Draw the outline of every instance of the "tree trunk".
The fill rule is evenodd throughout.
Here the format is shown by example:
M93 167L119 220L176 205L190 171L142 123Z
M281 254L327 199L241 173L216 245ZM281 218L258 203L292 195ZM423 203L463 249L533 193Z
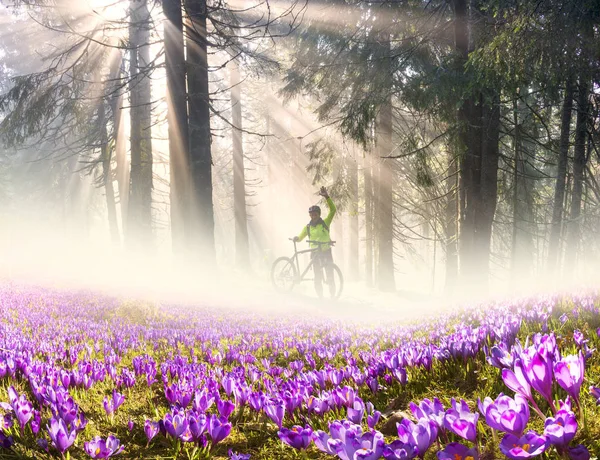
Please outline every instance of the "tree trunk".
M246 269L249 267L249 248L246 203L244 156L242 137L242 119L241 86L240 76L238 63L233 59L230 67L231 77L231 89L233 153L233 179L235 232L236 263L239 268Z
M572 116L574 85L570 77L566 83L566 87L561 116L561 127L557 173L555 187L551 230L549 242L548 263L548 269L550 273L555 273L558 265L559 259L561 242L560 241L562 223L563 207L563 203L565 196L565 190L567 170L571 121Z
M499 127L500 123L499 96L493 89L480 89L466 95L457 112L458 134L458 146L461 151L460 185L461 189L461 220L459 241L460 261L460 272L464 285L476 286L480 291L486 291L489 277L489 265L492 225L496 207L498 162L499 156ZM467 0L454 0L454 21L455 47L458 54L459 71L465 71L470 49L470 28Z
M573 172L573 186L571 198L570 221L568 227L568 231L567 250L565 256L565 265L566 273L572 274L575 268L580 237L580 222L582 195L583 191L584 172L586 164L586 144L588 117L588 94L589 88L588 84L585 80L581 79L579 84L578 97L577 120L576 118Z
M370 287L374 285L373 268L373 245L374 241L373 234L374 205L373 188L373 166L372 153L368 151L364 154L363 178L364 182L365 216L365 279L366 285Z
M107 214L111 239L114 244L118 244L120 240L117 218L116 208L111 167L112 152L109 143L107 128L107 122L105 114L104 100L101 100L98 110L98 122L100 126L100 137L102 157L103 179L107 208Z
M117 163L117 184L119 188L119 194L121 197L121 211L126 206L127 200L126 192L124 198L120 189L121 185L119 181L119 155L125 156L125 152L126 140L122 130L122 111L121 107L122 97L121 81L123 60L123 56L120 51L114 56L110 65L109 84L110 95L109 100L112 122L112 132L109 137L106 128L106 123L104 123L102 137L107 140L101 144L107 148L103 153L103 170L107 203L107 208L112 241L121 244L117 217L115 196L112 175L112 161L113 147ZM121 217L123 226L125 221L123 211ZM112 148L107 147L112 144Z
M152 196L152 157L151 134L151 89L148 75L150 63L150 15L148 9L147 0L131 0L130 42L131 102L130 106L131 126L131 181L128 223L128 238L130 246L137 249L148 248L152 243L152 216L151 212Z
M349 169L350 195L349 220L349 230L350 234L349 239L349 255L347 260L349 267L349 280L356 281L359 279L359 246L358 223L358 203L359 199L358 194L358 164L354 148L352 151L353 154Z
M445 251L446 255L445 274L445 287L444 289L447 294L453 294L456 283L458 274L458 249L457 240L458 208L458 161L451 147L448 156L448 169L447 200L445 210Z
M163 0L163 9L166 19L164 23L164 39L167 85L167 111L169 146L170 184L170 211L172 246L174 253L180 256L185 253L185 210L188 205L186 199L189 195L189 155L188 151L189 141L185 60L184 49L182 10L181 0Z
M392 71L391 66L389 33L385 33L382 42L382 57L384 61L382 72L385 72L385 86L389 89L389 93L379 112L378 119L377 135L379 176L378 211L376 218L378 233L377 286L382 291L395 291L394 268L394 256L393 237L394 223L393 200L393 181L392 162L395 160L383 158L390 156L392 152L393 120L392 93Z
M476 239L477 243L476 252L479 262L477 268L482 285L486 290L489 277L489 266L493 221L496 210L497 202L499 150L500 116L500 96L495 90L488 90L486 99L491 102L485 102L482 94L482 117L480 126L481 134L481 177L480 181L481 207L477 216L476 227Z
M206 268L212 267L216 264L215 245L214 212L213 207L211 140L210 123L210 108L207 51L207 7L206 0L185 0L186 10L189 16L189 20L186 24L186 39L189 105L189 122L191 182L190 232L186 227L186 232L193 258L200 256Z
M532 272L535 248L533 242L534 226L533 205L533 194L534 184L532 176L535 172L530 166L529 158L535 158L535 147L523 134L529 131L529 138L535 137L536 133L531 131L530 110L523 110L521 100L518 95L513 104L514 134L513 142L515 158L513 174L513 226L511 275L513 284L527 282Z

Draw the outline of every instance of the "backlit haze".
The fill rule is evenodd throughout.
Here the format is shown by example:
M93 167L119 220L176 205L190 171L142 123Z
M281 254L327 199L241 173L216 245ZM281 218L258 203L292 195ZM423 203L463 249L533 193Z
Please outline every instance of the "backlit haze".
M346 277L343 297L337 302L316 300L311 280L304 283L287 296L273 292L268 273L274 258L294 252L288 238L298 234L308 220L308 207L318 203L326 214L326 205L316 193L321 184L330 188L339 178L335 169L326 182L313 184L306 149L309 144L323 137L342 154L355 156L360 174L363 151L354 143L342 138L334 129L318 122L313 112L315 101L308 96L286 102L277 94L282 84L279 76L245 75L242 97L244 115L247 201L251 270L243 272L235 267L235 233L231 168L231 128L216 116L212 118L213 139L215 228L217 267L201 264L190 266L172 256L169 223L169 157L166 118L166 87L164 67L158 67L152 75L154 180L153 204L154 250L142 256L129 251L124 244L121 204L116 200L120 242L111 242L104 193L82 169L87 158L56 154L61 145L52 145L52 139L32 140L24 146L0 155L0 275L7 282L37 284L67 289L91 289L159 303L179 302L263 311L303 313L369 322L411 320L486 298L480 291L476 295L468 285L456 290L452 298L444 293L444 250L433 232L425 231L420 217L399 206L396 211L410 237L395 242L395 293L383 293L364 283L364 206L359 203L359 279L351 279L348 265L350 230L346 209L341 208L331 228L332 238L338 241L333 257ZM18 56L9 56L0 46L0 69L12 76L44 70L52 60L52 50L106 22L102 36L93 37L101 43L118 45L127 35L127 24L117 25L125 16L127 3L114 0L80 1L60 3L73 19L71 33L43 28L43 10L15 13L7 8L0 9L0 42L13 41L19 49ZM492 299L594 285L600 274L595 260L582 261L578 275L557 280L536 275L512 281L500 256L492 261L489 295ZM337 13L315 2L302 16L326 27L335 27ZM211 76L217 105L222 104L224 117L230 117L227 87L228 73ZM156 30L152 37L151 55L163 64L160 39L163 18L160 6L151 7ZM272 51L284 62L290 57L284 45L275 45L267 40L254 46L265 49L280 46ZM128 136L129 111L124 108L122 136ZM211 65L218 66L225 58L217 54L210 57ZM91 43L90 54L102 52L103 45ZM2 177L7 172L19 180L6 182ZM289 7L284 2L274 5L274 12ZM90 86L90 104L97 88L94 81ZM242 9L248 2L235 1L229 3ZM502 246L491 244L496 254L502 254ZM403 170L401 166L397 174L401 181ZM56 173L66 167L70 173ZM403 195L401 187L395 193Z

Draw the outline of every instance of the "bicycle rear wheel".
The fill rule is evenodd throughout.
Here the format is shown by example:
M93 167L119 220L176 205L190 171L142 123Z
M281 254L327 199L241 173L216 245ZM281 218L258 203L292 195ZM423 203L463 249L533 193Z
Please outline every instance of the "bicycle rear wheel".
M297 272L296 267L291 259L287 257L281 257L276 259L272 266L271 275L271 281L276 291L281 292L287 292L291 291L296 283L297 277Z
M324 270L324 277L325 291L329 294L331 299L335 300L339 298L343 290L344 285L344 281L342 273L339 267L335 264L333 264L333 283L334 289L332 294L329 288L330 281L327 277L327 272L328 271Z

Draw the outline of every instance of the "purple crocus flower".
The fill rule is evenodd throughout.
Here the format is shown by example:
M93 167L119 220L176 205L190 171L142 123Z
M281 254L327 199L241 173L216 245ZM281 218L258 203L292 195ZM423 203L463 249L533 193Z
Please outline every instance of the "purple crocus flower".
M208 427L208 431L214 445L226 438L230 434L232 426L227 420L228 419L221 417L217 417L214 413L209 420Z
M31 422L31 426L32 432L34 435L38 435L41 425L41 415L39 411L34 409L33 414L33 418Z
M565 312L559 318L559 322L560 320L561 324L565 324L567 322L568 318L568 317Z
M544 433L548 438L550 443L560 447L564 447L568 445L574 437L578 428L578 424L575 416L572 412L565 410L561 410L556 413L555 417L549 417L546 419Z
M123 395L119 393L115 390L113 390L112 398L105 397L103 401L103 405L107 415L112 416L116 411L123 403L125 399Z
M13 437L11 436L6 436L3 431L0 430L0 447L6 449L10 449L14 443Z
M24 394L19 396L13 386L8 387L8 394L11 407L15 414L16 418L20 426L22 430L34 415L34 409L31 403L27 399Z
M407 373L405 368L397 368L392 370L392 373L394 377L401 385L405 385L407 382Z
M316 447L321 451L329 454L335 456L337 447L342 442L338 439L334 439L327 433L321 430L313 431L312 439Z
M523 366L527 379L533 388L544 397L549 404L553 407L552 389L553 375L552 355L548 352L546 347L540 346L538 352L531 348L526 352L521 355L523 360Z
M372 414L367 416L367 424L370 429L374 429L377 424L379 421L382 415L380 411L375 410Z
M230 448L228 452L229 460L250 460L251 457L250 454L246 454L238 453L233 452Z
M401 442L415 446L416 452L419 456L423 456L430 446L436 440L438 431L437 426L433 421L426 419L422 419L416 424L407 419L403 419L400 423L397 424L398 436Z
M210 408L214 402L214 397L209 395L206 390L201 390L203 391L196 392L194 396L193 405L194 410L202 412L206 412Z
M117 455L123 451L124 447L120 445L120 441L112 435L109 435L107 439L105 440L98 436L92 439L91 441L84 443L84 449L91 458L108 458L112 456Z
M514 363L514 357L509 351L507 346L505 342L501 342L497 345L493 346L490 350L489 354L486 359L489 364L500 369L508 368L512 368Z
M438 398L436 398L432 401L426 398L417 406L414 402L410 402L410 409L416 419L420 420L421 419L426 418L435 422L440 429L444 429L445 408Z
M550 444L548 438L544 435L541 436L533 431L530 431L520 438L508 433L503 438L499 446L502 453L510 459L518 459L534 457L546 451Z
M417 454L414 446L409 443L404 443L400 440L396 440L391 443L385 446L383 452L383 457L388 460L409 460L415 458Z
M204 414L196 414L192 412L188 413L189 428L193 440L197 442L200 441L203 435L208 429L208 417Z
M148 442L148 443L155 437L159 430L159 423L150 420L146 420L145 423L144 429Z
M469 410L467 403L462 399L460 405L452 398L452 405L453 407L447 410L444 420L445 426L448 430L470 441L475 442L476 438L476 428L479 415L478 413L473 414Z
M516 359L514 365L514 371L507 369L502 369L502 378L507 387L516 392L522 395L528 399L532 399L531 386L525 375L523 368L523 364L520 359Z
M585 365L583 356L581 351L576 355L569 355L564 357L554 365L554 373L557 383L571 396L577 401L579 401L580 390L583 381Z
M596 400L596 404L599 405L600 405L600 388L592 386L589 387L589 392L592 397Z
M262 391L258 392L251 392L248 398L248 403L252 409L258 412L262 409L265 402L266 397Z
M571 460L590 460L590 455L589 451L585 446L581 445L576 445L578 446L568 448L567 452Z
M283 427L277 433L280 439L285 443L298 450L303 450L307 448L311 441L311 438L313 431L311 427L307 425L304 429L300 426L294 426L290 429Z
M62 454L73 444L77 435L75 430L70 431L69 429L63 420L52 417L49 426L47 426L48 432L54 447Z
M217 408L219 413L221 417L228 418L235 408L235 404L231 402L231 401L218 399L217 402Z
M448 444L441 450L437 452L437 456L439 460L479 460L479 455L476 447L470 448L459 443L454 442Z
M167 433L174 438L180 438L185 434L188 429L189 423L187 418L183 412L174 411L174 412L166 414L164 418L164 426Z
M347 408L347 419L356 424L360 424L364 415L365 407L364 402L360 398L356 398L352 406Z
M583 344L589 341L587 340L585 340L584 334L580 331L579 330L575 330L573 333L573 338L575 342L578 347L582 347Z
M385 446L385 442L382 434L376 431L359 434L360 426L357 429L348 431L346 441L336 447L336 453L341 460L375 460L381 458Z
M270 400L264 404L263 409L266 415L281 429L283 419L285 415L285 407L284 403L280 400Z
M492 428L501 431L510 433L516 436L521 436L528 422L530 414L527 400L521 395L517 393L514 400L508 396L506 396L501 393L494 402L487 396L483 402L478 401L479 409L486 419L487 424Z

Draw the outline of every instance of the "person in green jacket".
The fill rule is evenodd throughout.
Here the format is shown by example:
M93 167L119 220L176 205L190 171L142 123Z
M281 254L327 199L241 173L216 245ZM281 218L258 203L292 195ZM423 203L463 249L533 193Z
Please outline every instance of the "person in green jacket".
M321 187L319 194L325 198L329 211L325 219L321 219L321 210L319 206L315 205L309 208L310 222L304 227L299 235L293 239L298 242L308 236L311 248L317 249L310 254L314 262L314 279L315 289L319 298L323 298L323 289L322 285L323 275L323 269L325 270L328 284L331 296L334 297L336 289L334 276L332 252L330 244L325 244L331 242L330 233L330 226L335 215L337 208L329 196L325 187Z

